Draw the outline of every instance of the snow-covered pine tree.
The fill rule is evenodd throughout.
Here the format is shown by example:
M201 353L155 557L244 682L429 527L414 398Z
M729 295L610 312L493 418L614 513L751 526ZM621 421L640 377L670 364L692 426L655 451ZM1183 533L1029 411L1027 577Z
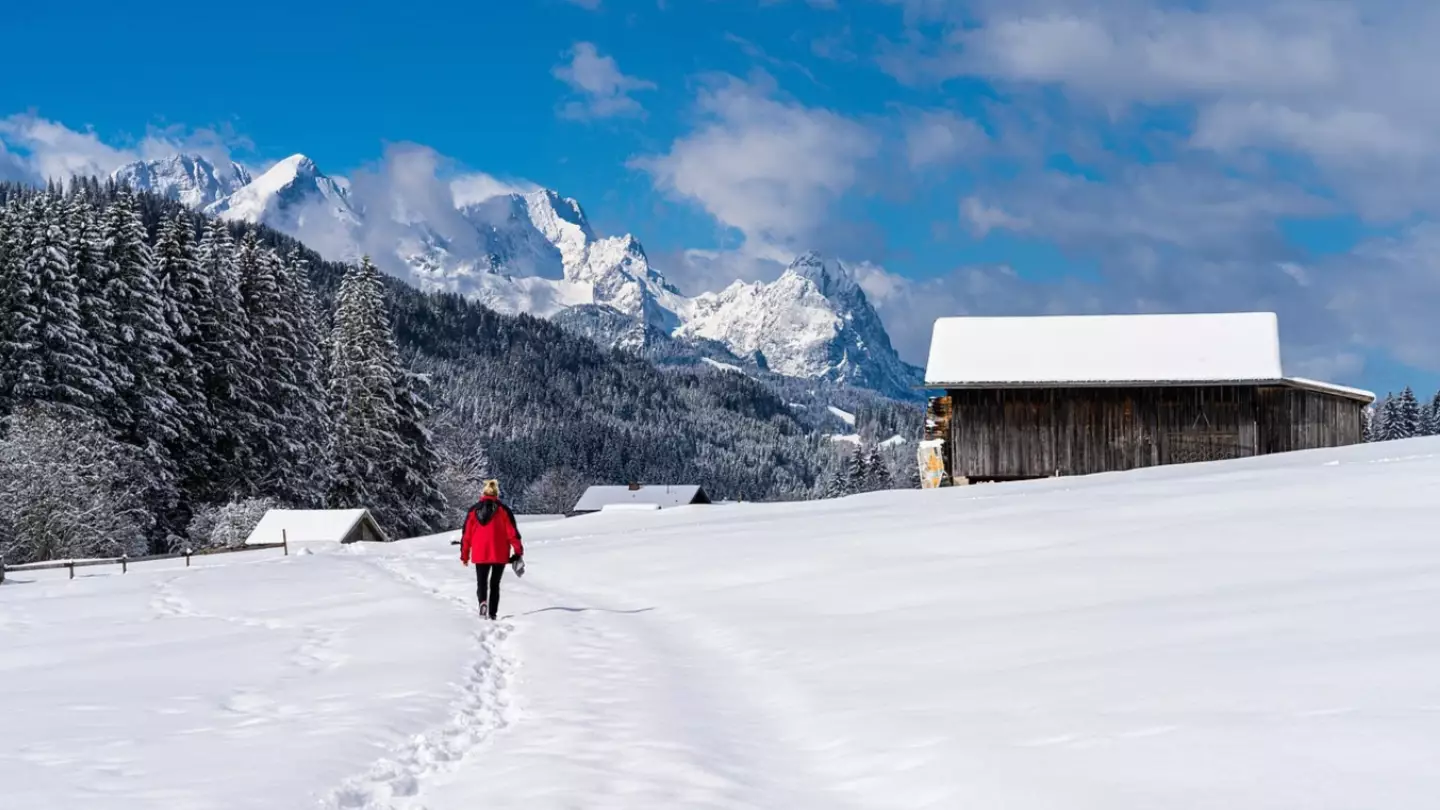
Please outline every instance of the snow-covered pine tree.
M1397 416L1399 421L1398 438L1413 438L1422 435L1422 417L1420 405L1411 387L1406 385L1398 399Z
M199 248L200 271L196 280L197 344L191 349L204 382L216 429L209 465L211 472L200 485L201 500L217 502L237 497L252 497L259 489L258 481L264 475L254 449L258 432L264 429L261 371L252 349L249 328L243 305L233 243L226 225L217 219L209 221Z
M1377 398L1371 409L1371 432L1374 441L1386 441L1387 439L1385 423L1387 408L1393 410L1393 405L1387 405L1393 397L1388 393L1383 397Z
M274 497L287 504L297 504L304 498L296 470L291 466L304 449L301 439L303 429L298 410L290 411L292 405L298 406L301 400L294 363L298 348L296 325L286 310L280 289L281 262L274 253L260 244L257 232L250 228L240 239L236 262L240 278L240 288L255 357L260 373L260 402L263 406L257 414L262 426L250 443L261 472L259 494Z
M165 317L165 308L155 274L154 257L134 199L128 191L122 191L106 211L102 232L106 260L110 263L112 276L104 293L120 338L122 361L131 376L130 386L122 392L133 422L121 428L127 441L142 447L152 443L172 444L178 440L182 428L179 404L171 393L175 386L175 371L171 365L178 350Z
M119 391L131 422L119 426L121 439L142 449L148 462L146 500L153 515L160 521L151 537L152 550L161 551L165 546L165 536L184 527L176 524L184 518L174 511L180 503L179 469L169 449L182 444L185 426L180 404L174 396L177 377L173 364L180 351L165 317L165 307L155 273L154 255L134 196L122 189L106 210L101 230L106 262L112 275L104 293L120 339L121 362L129 373L129 386Z
M845 497L851 493L851 467L849 458L842 458L837 465L826 486L824 497L828 499Z
M1362 422L1362 441L1368 443L1379 441L1379 437L1376 430L1377 424L1375 407L1373 405L1364 407L1361 412Z
M165 320L174 341L172 360L173 377L170 392L177 402L182 434L169 446L183 481L192 482L206 475L208 448L213 440L213 419L206 396L204 378L195 352L200 341L198 305L209 289L200 273L191 227L183 215L178 214L162 223L154 250L157 279Z
M444 530L446 526L447 501L437 485L441 466L427 422L431 414L428 379L401 366L396 383L397 424L396 431L401 452L392 460L392 478L394 494L401 516L394 530L402 532L402 536L420 536Z
M866 465L868 469L867 486L867 491L880 491L892 489L893 484L892 477L887 462L882 456L878 445L871 443L867 455Z
M872 480L869 456L858 442L854 447L849 467L850 475L850 485L849 489L851 494L857 494L871 491L869 487Z
M16 403L53 404L78 415L90 412L106 389L93 348L85 335L75 274L71 259L71 247L59 198L46 193L32 202L29 236L20 264L18 296L15 301L16 335L24 346L9 359L16 361L13 396Z
M113 426L129 424L128 412L120 394L133 383L128 368L123 364L119 332L112 314L106 291L112 279L112 263L106 260L104 244L97 213L87 198L77 193L68 200L64 213L71 247L71 259L75 277L82 327L95 358L99 389L94 394L94 404L88 409L92 414Z
M293 388L280 404L280 412L287 427L291 448L287 466L294 479L289 485L287 496L293 504L305 506L322 506L328 489L327 479L329 472L328 449L331 438L330 408L326 387L322 332L306 262L292 249L278 267L276 275L281 317L293 333L294 347L291 360Z
M1390 441L1403 438L1403 427L1399 415L1399 405L1398 398L1392 393L1387 393L1377 412L1378 433L1381 441Z
M1427 408L1426 419L1424 434L1428 436L1440 436L1440 392L1437 392L1431 400Z
M10 197L0 209L0 419L9 414L12 410L14 358L19 350L19 344L14 335L18 325L18 302L20 287L20 247L17 233L19 224L18 200Z
M402 453L395 429L399 418L394 387L399 376L399 360L391 326L385 311L384 292L379 273L367 256L346 272L339 289L331 343L330 400L334 420L329 502L333 508L370 507L384 526L392 526L403 516L397 513L393 488L388 472L394 459Z

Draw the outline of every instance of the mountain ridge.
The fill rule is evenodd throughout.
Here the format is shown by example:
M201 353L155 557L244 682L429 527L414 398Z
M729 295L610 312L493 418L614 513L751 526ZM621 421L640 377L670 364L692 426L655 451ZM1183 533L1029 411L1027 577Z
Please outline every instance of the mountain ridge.
M724 347L734 355L782 375L859 386L899 399L913 399L921 370L899 358L880 319L857 282L841 262L810 252L800 254L777 280L766 282L736 282L722 290L686 296L652 265L640 240L632 234L601 236L593 229L580 202L550 189L504 192L462 203L436 217L403 210L369 210L353 198L347 182L326 176L309 157L296 153L254 177L236 164L230 183L195 181L217 175L212 164L195 154L129 164L114 172L115 180L144 183L145 190L170 190L172 199L227 220L263 224L314 243L336 261L354 261L365 252L372 228L386 228L382 249L372 253L378 265L423 290L455 292L501 312L552 318L577 307L597 307L628 318L646 329L626 330L609 314L599 318L579 314L562 320L608 348L626 348L650 328L682 344L696 342Z

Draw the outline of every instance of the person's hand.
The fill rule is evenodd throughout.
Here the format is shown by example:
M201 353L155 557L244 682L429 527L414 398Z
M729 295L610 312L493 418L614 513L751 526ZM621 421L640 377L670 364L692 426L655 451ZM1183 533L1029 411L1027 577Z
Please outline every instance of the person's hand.
M462 564L467 568L470 564L469 560L462 560Z

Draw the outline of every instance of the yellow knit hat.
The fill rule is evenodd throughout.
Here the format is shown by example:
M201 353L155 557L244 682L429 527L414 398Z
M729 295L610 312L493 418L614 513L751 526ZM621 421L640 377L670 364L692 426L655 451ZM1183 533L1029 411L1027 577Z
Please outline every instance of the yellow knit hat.
M490 479L485 482L481 497L498 497L499 491L499 482L495 479Z

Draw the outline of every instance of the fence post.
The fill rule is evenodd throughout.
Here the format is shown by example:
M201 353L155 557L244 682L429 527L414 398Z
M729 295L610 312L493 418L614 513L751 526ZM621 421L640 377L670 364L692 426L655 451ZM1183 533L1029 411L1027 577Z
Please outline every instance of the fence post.
M0 585L5 581L5 563L4 556L0 554Z
M192 550L188 546L185 550L185 554L186 568L190 567L191 557Z
M75 565L73 560L68 562L69 579L73 580L75 575Z
M128 572L128 552L122 554L121 562L122 566L122 574Z
M288 556L288 531L282 528L282 541L284 556Z

